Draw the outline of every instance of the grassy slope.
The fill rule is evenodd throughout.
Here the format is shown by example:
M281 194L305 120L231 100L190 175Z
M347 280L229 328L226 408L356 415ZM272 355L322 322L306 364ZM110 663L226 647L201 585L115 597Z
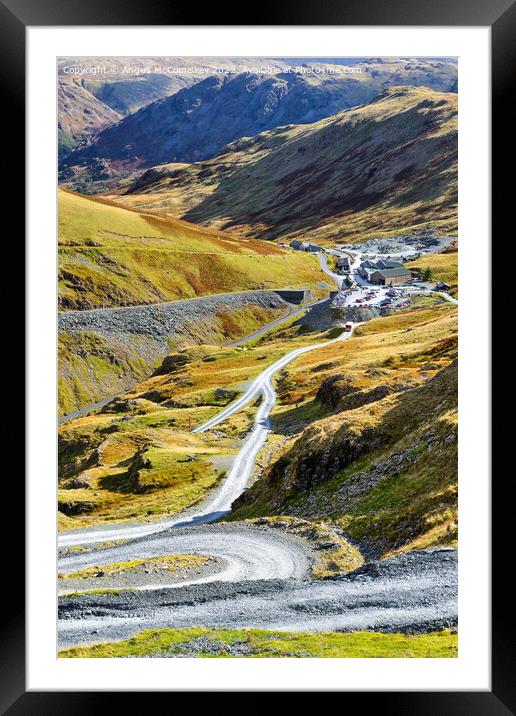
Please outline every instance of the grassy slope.
M286 370L278 385L281 402L273 414L273 429L289 437L283 449L258 481L235 503L232 520L273 514L298 516L312 520L328 520L339 525L369 553L380 557L397 551L441 544L454 544L456 539L457 441L456 368L451 362L456 354L456 309L445 305L374 320L359 329L356 337L341 345L337 344L302 358ZM324 390L319 389L323 378L328 379Z
M169 219L153 214L127 210L104 200L92 199L60 190L59 195L59 301L61 309L77 309L142 304L220 293L301 285L318 282L321 276L317 260L312 256L287 252L276 246L252 239L242 240L220 232L207 230L181 221Z
M456 350L456 308L447 303L397 314L365 324L350 341L324 348L300 358L281 374L277 383L279 403L273 414L274 431L264 456L265 476L254 484L239 504L233 518L289 514L339 524L367 548L379 554L435 544L453 544L456 533L456 487L455 384L450 364ZM193 435L190 430L229 402L235 393L215 393L219 387L238 392L244 383L288 350L324 337L295 321L245 346L233 349L195 348L180 354L181 362L136 387L99 415L78 419L60 428L60 476L61 528L66 528L108 521L141 519L178 511L202 498L221 476L255 412L251 407L218 428L223 437ZM376 466L382 467L397 453L416 455L415 459L359 495L360 499L350 505L346 488L360 482ZM90 511L69 516L77 505ZM429 445L424 436L430 430L435 432ZM341 396L336 405L328 404L335 395ZM442 370L451 370L450 375L442 380ZM288 466L289 481L282 480Z
M62 650L58 656L65 658L98 658L143 657L154 655L182 654L199 639L219 647L219 653L201 651L198 656L230 657L231 645L244 643L248 648L250 658L312 657L345 658L457 658L458 641L457 634L446 631L415 636L364 632L350 633L290 633L274 631L194 628L190 629L168 629L143 631L128 640L82 647L75 647Z
M230 402L245 383L291 348L314 340L312 336L302 335L286 342L273 334L251 351L248 346L222 349L211 346L194 347L179 353L164 372L141 383L96 415L79 418L63 425L59 428L60 524L62 529L115 520L147 519L162 514L174 514L201 499L223 474L242 434L248 428L253 412L252 408L239 414L219 428L225 439L192 434L191 430ZM232 392L219 394L216 390L221 387Z
M152 340L147 337L133 335L132 343L109 339L88 331L81 331L77 334L59 333L58 340L59 373L58 380L59 393L58 398L60 416L77 409L128 389L139 381L145 380L162 360L161 349L154 349ZM250 305L241 309L221 311L207 324L190 324L184 327L184 333L182 338L170 343L170 348L206 343L222 343L247 335L263 325L283 315L281 311Z
M289 125L234 142L213 159L188 166L170 165L155 168L142 177L122 200L131 206L169 211L197 223L267 238L305 236L327 244L337 240L358 241L373 236L405 233L424 227L445 233L457 231L457 96L420 87L404 87L387 90L371 103L338 114L310 125Z
M456 297L458 293L458 252L427 254L414 261L406 263L406 268L418 268L424 270L430 268L433 279L445 282L450 285L450 289L449 293Z

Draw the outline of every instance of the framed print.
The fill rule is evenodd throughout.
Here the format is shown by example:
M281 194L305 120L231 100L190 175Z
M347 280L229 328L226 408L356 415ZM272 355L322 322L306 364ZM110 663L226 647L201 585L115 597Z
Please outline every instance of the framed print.
M120 692L331 691L366 699L391 713L515 713L505 590L491 591L494 560L509 557L496 532L510 501L491 489L490 405L491 140L511 135L504 103L514 66L514 5L374 5L261 9L254 25L227 23L190 24L191 15L152 4L36 4L2 2L5 98L20 117L11 141L27 159L14 162L12 187L26 181L27 361L26 601L20 595L3 639L3 708L7 714L91 711ZM505 183L492 194L498 215L510 204ZM19 590L25 580L15 564L12 581Z

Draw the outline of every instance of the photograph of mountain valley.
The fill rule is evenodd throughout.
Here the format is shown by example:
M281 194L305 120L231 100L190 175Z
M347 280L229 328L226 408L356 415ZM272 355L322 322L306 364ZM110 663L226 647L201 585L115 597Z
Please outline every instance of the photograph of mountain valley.
M264 57L61 57L57 62L58 156L58 656L62 658L456 658L458 653L457 562L457 353L458 339L457 58L407 57L278 58Z

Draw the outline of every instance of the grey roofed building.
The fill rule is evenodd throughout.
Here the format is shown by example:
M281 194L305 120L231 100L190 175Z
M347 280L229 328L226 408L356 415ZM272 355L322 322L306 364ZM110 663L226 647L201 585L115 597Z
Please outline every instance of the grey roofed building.
M390 285L404 283L408 281L412 276L410 272L402 266L398 268L379 269L370 273L369 280L373 283L384 285Z
M400 268L404 265L400 262L389 259L385 259L373 260L369 259L362 262L362 267L369 269L376 269L380 270Z
M411 272L403 267L398 268L389 268L383 269L379 271L383 276L388 277L407 276L411 276Z
M290 246L295 250L304 251L308 251L317 252L321 250L320 247L310 243L297 240L290 241Z
M388 259L381 259L375 263L377 268L382 270L387 269L394 269L402 267L402 263L394 260Z

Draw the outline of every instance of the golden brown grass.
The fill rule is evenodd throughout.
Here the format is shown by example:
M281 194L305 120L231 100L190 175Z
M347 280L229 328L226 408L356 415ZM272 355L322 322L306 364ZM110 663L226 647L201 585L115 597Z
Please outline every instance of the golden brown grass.
M407 268L418 268L424 271L430 269L433 279L447 283L450 287L449 293L456 297L458 293L458 252L452 252L448 253L441 253L427 254L414 261L406 263Z
M181 221L147 212L142 213L121 207L112 202L89 198L61 190L59 194L58 222L59 226L59 299L61 308L90 308L153 303L212 294L315 284L320 280L321 274L317 259L306 254L289 252L273 244L250 239L242 240L215 230L209 230Z

